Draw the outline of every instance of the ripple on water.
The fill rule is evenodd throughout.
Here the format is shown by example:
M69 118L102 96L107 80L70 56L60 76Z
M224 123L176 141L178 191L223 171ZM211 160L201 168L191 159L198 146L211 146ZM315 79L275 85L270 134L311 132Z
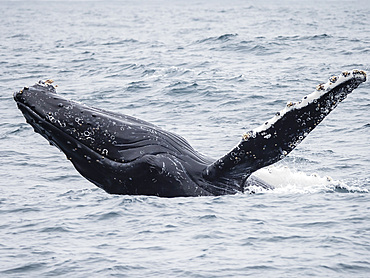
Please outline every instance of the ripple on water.
M23 274L28 275L32 275L32 273L39 271L45 268L48 265L45 263L26 263L21 266L12 268L6 270L0 271L0 273L2 273L5 275L15 274L19 275Z

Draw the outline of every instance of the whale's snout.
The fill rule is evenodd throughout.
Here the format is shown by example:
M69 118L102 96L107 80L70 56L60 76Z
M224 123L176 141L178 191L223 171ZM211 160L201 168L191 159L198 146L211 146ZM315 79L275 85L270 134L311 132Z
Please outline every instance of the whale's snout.
M54 85L52 85L53 81L49 79L50 80L44 81L40 81L31 87L25 87L19 91L14 93L13 95L14 99L17 103L21 103L30 106L34 107L36 104L35 102L42 102L44 98L46 98L56 94L56 90Z
M23 92L29 90L29 87L25 87L19 91L14 93L13 96L14 100L18 103L19 102L23 103L25 102L25 98L24 97Z

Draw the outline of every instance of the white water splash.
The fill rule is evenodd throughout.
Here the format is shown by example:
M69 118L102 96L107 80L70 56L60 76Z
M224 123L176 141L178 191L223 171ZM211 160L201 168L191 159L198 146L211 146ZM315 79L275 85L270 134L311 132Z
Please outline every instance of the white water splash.
M252 186L253 188L249 189L250 192L261 193L259 192L280 193L297 193L302 194L322 192L352 192L369 193L367 189L347 184L343 181L335 180L328 176L322 177L317 174L309 174L302 172L293 170L285 166L271 166L258 170L252 175L275 188L273 190L269 190L262 188L259 186Z

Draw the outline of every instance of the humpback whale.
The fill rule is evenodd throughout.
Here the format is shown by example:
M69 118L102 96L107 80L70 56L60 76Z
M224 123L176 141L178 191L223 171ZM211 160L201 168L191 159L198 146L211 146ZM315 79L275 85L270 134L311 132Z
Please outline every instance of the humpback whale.
M164 197L193 196L209 196L231 194L245 191L250 182L248 178L255 171L283 159L350 93L362 83L366 81L366 72L358 70L344 71L340 75L331 77L327 83L318 85L313 93L307 95L297 103L290 102L279 112L260 126L244 134L238 144L229 152L219 159L212 159L194 150L185 139L171 132L166 131L151 123L126 115L87 106L67 99L57 94L52 80L41 81L14 94L14 98L25 119L35 130L63 152L80 174L99 187L111 194L152 195ZM257 181L262 186L269 186Z

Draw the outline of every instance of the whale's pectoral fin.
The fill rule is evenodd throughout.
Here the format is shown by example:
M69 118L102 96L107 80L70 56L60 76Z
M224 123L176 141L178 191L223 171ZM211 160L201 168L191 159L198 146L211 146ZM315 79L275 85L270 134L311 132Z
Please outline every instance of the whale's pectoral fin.
M317 86L316 91L305 97L298 103L288 103L284 109L276 114L274 117L261 126L247 133L243 136L242 140L236 147L223 157L219 159L205 169L203 173L204 178L212 182L238 185L242 192L246 180L253 172L261 168L272 164L282 159L296 147L343 99L363 82L366 81L366 73L363 71L354 70L350 72L344 72L339 76L334 76L325 84L321 84Z

